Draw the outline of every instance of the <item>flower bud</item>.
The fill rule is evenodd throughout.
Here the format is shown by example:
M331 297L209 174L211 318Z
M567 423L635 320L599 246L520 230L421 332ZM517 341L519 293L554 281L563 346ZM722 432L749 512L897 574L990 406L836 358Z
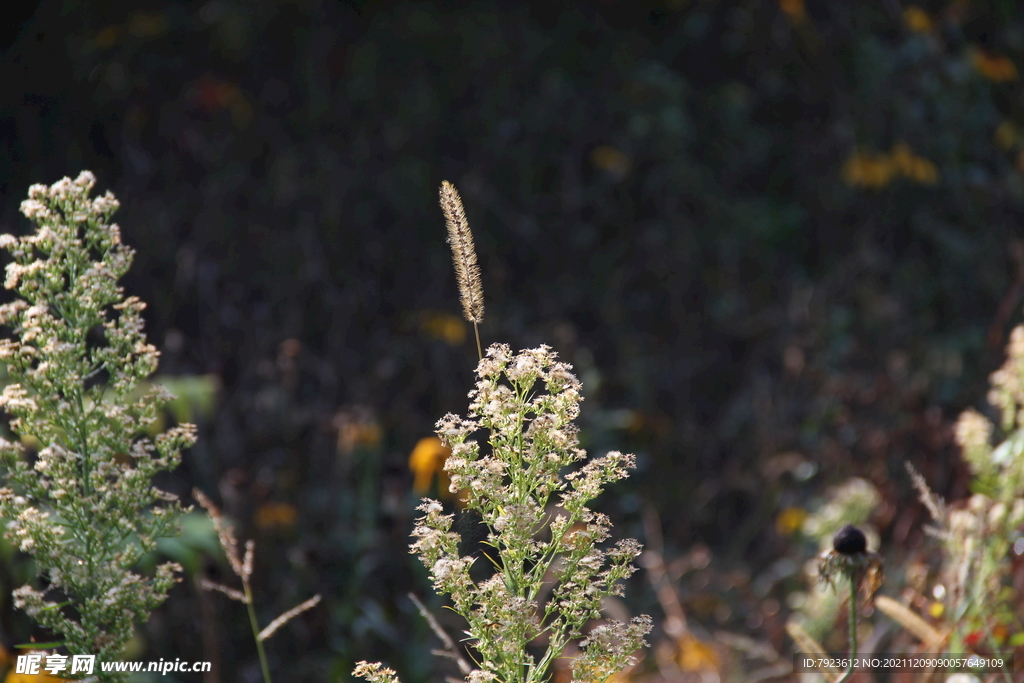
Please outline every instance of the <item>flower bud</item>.
M867 551L866 538L863 532L859 529L851 524L847 524L834 535L833 542L833 546L836 552L846 555L861 554Z

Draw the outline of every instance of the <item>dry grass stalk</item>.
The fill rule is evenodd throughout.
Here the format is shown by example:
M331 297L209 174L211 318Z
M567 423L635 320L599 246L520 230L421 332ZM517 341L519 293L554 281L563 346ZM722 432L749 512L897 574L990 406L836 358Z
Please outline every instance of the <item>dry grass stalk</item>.
M800 651L814 658L829 658L829 656L818 642L800 626L794 622L791 621L786 624L786 630ZM840 672L833 667L828 667L821 670L821 671L828 681L834 681L840 676Z
M238 542L235 536L233 527L225 524L222 513L216 506L203 492L196 488L193 492L193 496L208 513L218 535L219 541L234 572L241 578L247 578L243 565L238 553Z
M202 577L199 581L200 587L205 590L221 592L230 598L248 605L247 597L241 592L224 585L209 580Z
M924 478L913 466L908 460L905 465L914 485L918 492L921 502L928 510L934 520L940 523L944 523L946 516L946 512L944 502L932 492Z
M465 319L473 323L478 347L478 354L482 359L482 350L479 337L478 324L483 321L484 303L480 271L477 261L472 235L461 198L456 188L449 181L443 181L440 190L440 204L444 214L453 256L453 262Z
M275 619L260 632L257 637L259 641L265 640L271 636L282 626L295 617L317 605L321 600L321 596L318 594L287 611Z
M886 596L878 596L874 602L874 606L882 612L898 623L915 636L927 646L937 647L943 640L943 635L917 614L904 605Z
M433 631L439 638L445 646L445 651L433 651L432 654L439 654L455 661L463 674L468 676L474 669L463 656L455 643L432 614L428 610L415 594L410 592L408 596L414 603L420 613L426 620Z
M193 489L193 495L202 507L206 509L213 523L223 549L235 574L240 578L243 587L242 591L202 578L199 582L200 586L206 590L219 592L246 605L250 623L260 662L264 683L272 683L268 663L263 645L263 641L270 637L282 626L295 617L318 604L322 598L319 594L282 614L260 631L255 610L251 584L254 563L255 541L250 539L245 544L244 557L239 557L239 546L233 527L226 524L222 513L210 499L198 489Z

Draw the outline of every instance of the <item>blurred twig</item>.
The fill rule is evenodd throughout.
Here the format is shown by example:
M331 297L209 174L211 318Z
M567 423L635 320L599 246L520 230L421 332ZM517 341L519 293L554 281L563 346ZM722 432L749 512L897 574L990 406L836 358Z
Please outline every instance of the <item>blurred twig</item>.
M439 651L436 650L432 653L452 659L458 664L460 670L464 675L468 675L473 671L473 667L469 663L462 655L454 642L448 635L430 612L414 593L408 592L408 596L416 606L419 612L428 623L433 632L440 638L446 649Z
M654 589L666 618L663 627L666 633L675 639L684 635L688 630L686 615L677 590L673 583L667 579L667 571L663 554L663 541L660 518L653 505L647 505L644 510L643 521L645 536L647 543L641 562Z
M210 670L203 673L203 683L220 683L220 648L218 642L216 605L209 597L202 583L202 579L193 576L193 583L199 603L201 626L201 636L205 661L210 662Z
M786 676L791 676L793 672L792 662L780 656L777 650L769 642L757 640L745 635L723 631L718 631L713 635L716 641L753 659L762 659L767 665L750 672L745 679L749 683Z

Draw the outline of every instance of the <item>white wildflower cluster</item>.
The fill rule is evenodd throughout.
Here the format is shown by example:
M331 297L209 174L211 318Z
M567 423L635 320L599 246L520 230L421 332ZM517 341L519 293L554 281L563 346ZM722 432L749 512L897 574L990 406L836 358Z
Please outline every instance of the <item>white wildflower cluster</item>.
M440 503L428 499L418 508L425 514L417 520L411 549L430 571L436 592L450 595L455 610L468 621L467 635L477 654L478 668L467 675L469 683L532 683L547 679L549 667L570 641L582 639L582 650L574 666L574 680L598 683L635 662L632 654L642 646L652 624L649 617L640 617L627 624L614 621L586 630L592 619L600 619L603 600L622 593L621 581L635 572L633 561L641 552L640 544L629 538L608 549L601 545L610 537L610 519L586 507L607 485L624 478L635 465L635 456L614 452L592 460L577 469L565 471L588 456L579 446L574 419L579 415L580 384L567 364L561 363L547 345L513 355L507 344L493 344L477 367L478 383L472 392L469 418L448 414L437 423L437 434L452 450L445 466L453 493L459 493L468 511L479 515L489 532L486 543L497 573L483 582L475 581L469 572L475 558L459 554L460 535L452 530L454 515L444 514ZM379 671L363 665L355 673L376 682ZM532 642L545 643L546 651L538 658L526 648ZM488 452L472 436L486 429Z
M945 553L934 591L945 604L944 614L950 619L947 652L962 652L967 634L990 631L993 617L1015 613L1017 607L1012 601L1012 572L1015 544L1020 543L1020 530L1024 522L1024 325L1012 330L1004 364L991 375L988 401L1000 412L999 426L1001 443L995 445L997 426L977 410L969 409L961 414L954 429L955 439L974 477L970 487L975 493L966 500L947 504L929 488L923 476L910 467L912 480L935 523L928 531L941 539ZM989 636L988 646L994 649L998 644Z
M365 661L359 661L353 672L354 676L364 678L372 683L398 683L396 672L390 668L384 667L378 663L369 663Z
M989 402L1000 409L1002 417L1002 428L1007 431L1024 424L1024 326L1018 326L1011 333L1007 351L1007 359L1003 366L991 375L992 386L988 396Z
M0 439L0 450L7 486L0 490L0 515L7 519L6 533L22 551L34 555L39 572L49 580L46 592L26 586L14 591L15 602L46 628L63 636L65 645L73 654L95 654L108 661L120 659L136 621L145 618L165 598L179 567L171 563L159 567L154 577L143 577L132 571L142 554L154 550L157 538L175 533L181 509L175 497L150 485L153 475L177 467L181 450L195 442L193 425L180 425L149 440L146 435L169 396L159 389L138 397L137 386L157 368L158 351L146 341L141 313L145 305L135 297L125 297L117 282L129 269L134 252L121 243L119 228L108 220L119 203L110 193L97 198L88 197L96 179L87 171L74 180L66 178L51 186L33 185L21 211L38 226L34 234L23 237L0 235L0 247L11 253L14 261L6 266L6 285L21 297L0 307L0 323L14 334L0 341L0 361L6 365L10 381L0 396L0 406L11 415L11 431L41 445L33 463L17 443ZM99 680L123 680L124 675L105 672Z
M642 642L652 625L649 617L642 616L633 619L630 623L612 622L600 625L591 630L580 644L583 652L572 661L573 683L587 683L591 681L605 681L624 666L632 666L637 663L635 643Z
M976 489L980 491L966 508L977 515L976 527L982 535L1008 538L1024 520L1024 326L1018 326L1012 331L1004 364L990 376L991 386L987 399L1001 414L1002 443L993 447L992 442L996 427L986 417L972 408L962 412L955 426L954 434L963 456L976 478Z

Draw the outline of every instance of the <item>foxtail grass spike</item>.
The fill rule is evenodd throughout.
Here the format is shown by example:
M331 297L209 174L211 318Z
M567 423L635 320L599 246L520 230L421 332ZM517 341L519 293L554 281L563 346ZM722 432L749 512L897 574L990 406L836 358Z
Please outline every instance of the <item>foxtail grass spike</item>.
M449 242L453 252L453 262L465 319L473 324L477 342L479 358L483 358L479 337L478 324L483 320L484 302L480 271L477 261L472 235L461 198L454 185L447 181L443 181L440 190L440 204L445 216Z

